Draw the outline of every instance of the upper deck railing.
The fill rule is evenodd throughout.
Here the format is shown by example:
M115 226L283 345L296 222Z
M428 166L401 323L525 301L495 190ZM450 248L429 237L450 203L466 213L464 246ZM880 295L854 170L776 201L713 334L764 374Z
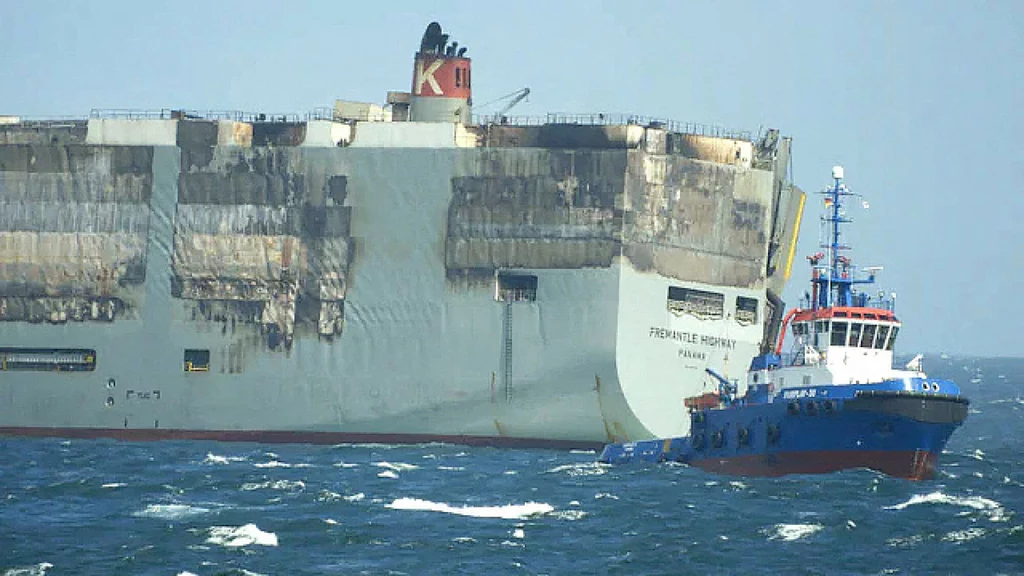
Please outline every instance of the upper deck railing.
M719 126L631 114L616 114L594 113L583 114L563 113L550 113L542 116L509 116L477 115L472 118L475 124L495 124L515 126L539 126L551 124L590 125L602 126L613 125L637 125L647 127L663 128L671 132L750 141L751 132L727 129Z
M544 115L503 116L498 118L492 115L474 115L472 121L476 125L503 125L524 127L550 125L573 125L596 126L633 125L651 128L663 128L669 132L750 141L751 132L727 129L716 125L679 121L642 115L593 113L585 114L551 113ZM305 114L252 112L235 110L154 109L91 109L88 119L169 120L174 119L211 121L218 120L245 122L275 122L290 123L319 120L339 121L333 108L320 106ZM20 118L18 124L47 124L85 120L79 117L61 116L53 117ZM345 118L349 120L380 121L377 116L368 116L364 118Z
M88 117L96 119L120 119L141 120L145 119L162 120L176 119L195 120L220 120L244 122L300 122L304 118L300 115L293 113L259 113L236 110L202 110L180 109L92 109Z

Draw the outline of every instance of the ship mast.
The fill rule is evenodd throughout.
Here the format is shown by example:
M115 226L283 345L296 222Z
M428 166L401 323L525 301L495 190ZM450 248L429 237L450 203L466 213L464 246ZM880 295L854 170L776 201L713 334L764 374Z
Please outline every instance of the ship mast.
M841 224L853 222L842 212L844 198L853 194L842 182L844 175L843 166L836 166L832 168L833 185L822 192L826 198L826 213L822 218L827 224L828 241L819 246L827 251L827 267L824 274L815 274L812 280L816 297L811 304L814 310L836 306L851 306L862 305L854 301L852 290L853 284L870 284L875 282L873 270L867 279L858 280L853 278L851 261L841 253L851 247L841 242ZM817 265L818 258L814 257L812 264Z

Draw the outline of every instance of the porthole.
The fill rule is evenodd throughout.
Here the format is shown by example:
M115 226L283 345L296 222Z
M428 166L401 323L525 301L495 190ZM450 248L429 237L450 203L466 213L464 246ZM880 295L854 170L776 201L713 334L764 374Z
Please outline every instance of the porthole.
M110 407L114 406L115 401L113 397L112 396L108 396L105 402L106 406Z
M116 386L116 382L114 378L109 378L106 384L107 389L112 389Z

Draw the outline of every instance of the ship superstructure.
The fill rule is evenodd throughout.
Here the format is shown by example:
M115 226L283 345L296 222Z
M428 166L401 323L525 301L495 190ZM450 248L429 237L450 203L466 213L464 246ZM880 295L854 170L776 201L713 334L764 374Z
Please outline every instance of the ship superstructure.
M554 114L542 119L472 116L471 59L433 23L416 53L411 91L389 93L385 105L344 101L305 116L176 110L93 112L88 119L34 121L0 118L0 433L143 439L176 438L305 442L440 441L503 445L594 446L605 442L685 434L691 422L665 398L683 399L701 388L707 365L740 371L770 342L781 317L780 294L791 267L804 196L788 179L790 141L772 130L754 140L745 134L632 116Z

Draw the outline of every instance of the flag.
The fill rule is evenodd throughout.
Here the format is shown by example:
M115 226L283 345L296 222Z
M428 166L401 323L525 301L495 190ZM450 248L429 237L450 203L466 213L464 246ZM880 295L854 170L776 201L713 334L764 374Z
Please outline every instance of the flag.
M827 209L833 205L833 199L830 197L825 197L824 204Z

